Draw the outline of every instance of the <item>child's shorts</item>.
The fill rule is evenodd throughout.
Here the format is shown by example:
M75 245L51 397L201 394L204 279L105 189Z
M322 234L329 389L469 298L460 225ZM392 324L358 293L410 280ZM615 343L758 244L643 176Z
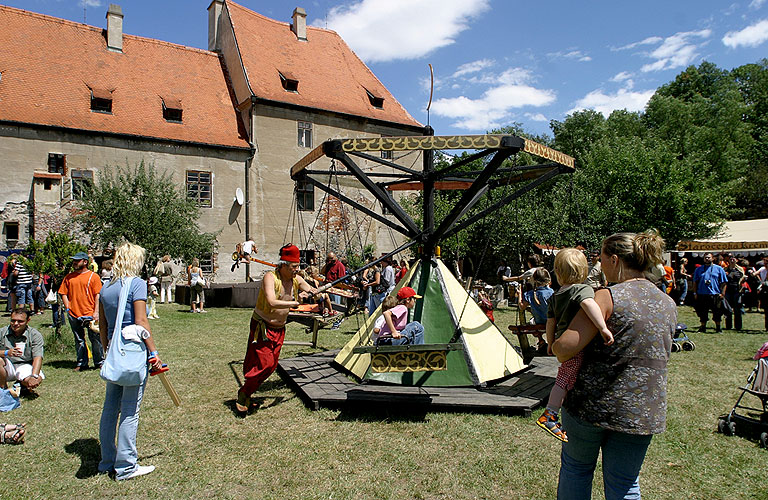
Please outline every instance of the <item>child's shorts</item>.
M559 367L555 383L558 386L568 391L572 390L579 372L583 359L583 352L579 352L577 355L563 363Z

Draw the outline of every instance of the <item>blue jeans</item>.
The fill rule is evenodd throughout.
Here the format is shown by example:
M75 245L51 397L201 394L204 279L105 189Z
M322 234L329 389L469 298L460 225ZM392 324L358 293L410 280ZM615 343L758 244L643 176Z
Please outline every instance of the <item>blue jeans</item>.
M589 500L591 496L592 483L598 455L602 448L603 480L606 500L631 499L640 499L639 473L652 438L652 435L634 435L605 429L582 421L563 410L562 415L562 425L568 437L568 442L562 445L560 469L557 500Z
M138 428L140 407L146 383L146 379L143 385L137 386L120 386L107 381L104 405L100 421L99 435L101 451L101 460L98 466L99 472L106 472L115 471L117 479L130 475L137 467L138 454L136 447L136 437Z
M688 290L688 284L687 280L683 280L680 282L682 286L680 290L679 304L684 305Z
M424 328L422 324L417 321L414 321L407 324L405 328L400 332L401 336L400 338L393 338L391 341L391 345L401 345L406 343L410 345L420 344L424 344Z
M18 306L28 304L31 306L34 304L33 299L33 286L31 282L26 284L17 284L15 288L16 300L16 305Z
M373 315L376 310L386 296L386 291L380 294L376 294L373 290L371 290L367 305L369 312L369 316Z
M88 329L84 328L80 320L67 314L72 331L75 339L75 343L77 360L77 366L84 368L88 368L88 354L85 335L87 329L87 334L91 341L93 362L96 368L100 367L103 361L103 349L99 333Z

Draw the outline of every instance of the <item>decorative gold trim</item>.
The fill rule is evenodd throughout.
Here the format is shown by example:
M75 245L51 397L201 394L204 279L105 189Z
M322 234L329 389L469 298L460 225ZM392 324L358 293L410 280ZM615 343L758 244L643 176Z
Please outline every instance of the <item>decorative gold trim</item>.
M407 351L395 353L373 353L371 356L371 370L376 373L398 372L437 371L447 370L447 351L442 350L440 351Z
M548 147L525 138L525 144L523 150L527 152L571 168L575 168L575 162L574 158L570 156Z
M434 150L451 149L495 149L501 147L502 135L469 135L465 136L412 136L394 137L362 138L341 140L341 147L344 152L384 151Z

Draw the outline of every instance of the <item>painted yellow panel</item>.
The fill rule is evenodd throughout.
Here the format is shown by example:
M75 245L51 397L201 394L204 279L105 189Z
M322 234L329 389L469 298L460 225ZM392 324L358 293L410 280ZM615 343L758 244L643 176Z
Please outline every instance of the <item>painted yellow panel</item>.
M355 333L351 339L341 350L337 355L334 361L359 378L363 378L371 363L371 355L367 353L356 354L352 352L354 348L361 345L365 345L369 342L373 329L376 318L380 315L380 306L373 314L369 316L359 330ZM394 288L392 294L396 294L404 284L410 283L413 274L419 266L413 265L403 279Z
M521 357L504 337L500 331L486 316L474 300L469 297L467 293L440 259L436 259L452 304L459 319L467 354L471 360L481 383L496 380L521 370L526 367Z

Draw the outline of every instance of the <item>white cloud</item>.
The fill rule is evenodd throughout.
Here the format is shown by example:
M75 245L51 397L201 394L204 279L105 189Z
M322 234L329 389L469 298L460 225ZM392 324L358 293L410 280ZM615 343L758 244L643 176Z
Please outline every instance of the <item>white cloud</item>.
M361 0L350 5L331 8L327 17L327 27L337 32L364 61L371 62L418 59L440 48L453 44L460 33L468 28L469 23L489 9L490 0L423 0L416 2L412 0ZM314 25L324 27L326 23L326 19L314 21Z
M610 79L610 81L615 82L621 82L627 80L629 80L633 75L632 73L624 71L622 71Z
M751 0L753 1L749 4L749 8L755 10L759 9L766 1L767 0Z
M723 44L731 48L737 48L741 46L748 47L756 47L768 40L768 19L764 19L739 31L728 32L722 39Z
M434 101L431 108L433 112L440 116L457 119L452 125L458 128L477 131L483 131L504 125L509 117L511 109L529 106L542 106L550 104L555 100L555 91L544 89L538 89L526 84L502 84L486 90L478 99L461 96L453 98L444 98Z
M616 94L607 94L600 90L596 90L591 92L577 102L575 107L567 112L568 114L585 109L592 109L601 113L607 118L613 110L627 109L629 111L642 111L655 92L655 90L636 92L626 89L620 89Z
M80 7L98 7L102 6L102 4L101 0L81 0L78 2Z
M660 46L647 55L656 61L642 66L641 71L646 72L673 69L686 66L694 61L698 55L697 49L700 47L692 41L697 38L706 39L711 35L711 30L706 29L702 30L689 32L680 32L664 39Z
M483 59L460 65L451 77L455 78L469 74L478 72L490 67L494 66L494 61L489 59Z
M645 45L650 45L659 43L664 39L660 37L649 37L644 40L616 48L612 48L613 51L628 50L632 49L638 46Z
M546 116L541 113L525 113L524 116L533 121L542 122L547 122L548 120Z
M547 56L551 58L555 58L560 59L560 58L569 59L575 59L581 62L587 62L592 60L591 57L578 50L571 50L567 52L560 51L552 53L548 53Z

